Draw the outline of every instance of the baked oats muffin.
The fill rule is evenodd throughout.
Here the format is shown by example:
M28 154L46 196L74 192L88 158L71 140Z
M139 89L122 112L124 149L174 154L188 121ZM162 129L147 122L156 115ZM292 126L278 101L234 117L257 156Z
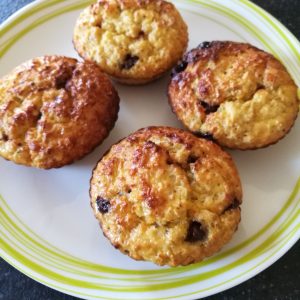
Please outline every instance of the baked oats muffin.
M119 97L107 76L102 73L96 64L87 62L81 63L74 59L60 56L44 56L26 62L22 64L0 80L0 155L6 159L13 161L18 164L46 169L63 166L81 158L102 142L114 125L117 118L119 106Z
M73 41L76 51L85 59L94 61L99 65L102 70L116 80L128 84L143 84L151 81L161 76L178 62L184 53L186 49L188 41L188 34L187 27L181 16L173 4L167 2L162 0L100 0L85 9L80 15L77 21L74 31Z
M168 265L173 266L186 265L200 261L216 252L229 241L236 230L240 221L240 206L242 199L242 191L239 176L231 157L218 146L212 142L205 139L201 139L188 132L168 127L149 127L136 132L112 147L109 151L99 162L93 172L90 189L91 205L96 217L100 223L104 234L117 249L137 260L144 260L151 261L159 265Z
M299 101L297 97L297 88L293 80L283 65L271 55L248 44L231 42L215 42L203 42L195 49L188 52L180 63L174 69L168 91L169 101L174 112L188 129L197 134L209 136L222 145L230 148L243 149L254 149L264 147L275 143L286 135L293 125L297 116L299 107Z

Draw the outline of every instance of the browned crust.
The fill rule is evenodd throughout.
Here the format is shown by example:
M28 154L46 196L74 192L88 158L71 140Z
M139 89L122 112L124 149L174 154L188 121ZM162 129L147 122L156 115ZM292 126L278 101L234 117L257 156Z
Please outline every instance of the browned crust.
M155 75L156 76L148 77L132 78L129 76L124 75L120 76L118 72L110 73L106 73L111 79L112 80L118 83L126 85L136 85L136 86L140 85L144 85L152 82L159 79L160 78L169 72L173 67L173 65L167 69L160 73ZM88 61L93 63L93 60L89 57L82 51L81 50L76 48L74 41L74 39L72 39L72 43L74 48L78 54L83 60ZM187 49L185 47L185 49L183 52ZM101 68L99 65L97 66Z
M245 145L237 141L233 144L226 141L226 136L221 139L214 136L214 131L204 131L200 128L196 130L192 128L183 115L181 105L185 105L187 111L191 109L192 97L195 97L192 90L187 90L185 86L192 78L192 74L189 70L202 70L197 66L210 62L218 64L220 60L224 60L226 57L235 56L237 61L240 55L248 51L255 53L252 58L253 63L260 63L265 66L269 64L278 69L278 75L268 74L269 78L264 79L271 87L273 83L275 89L280 85L288 85L294 88L296 96L296 85L284 66L272 55L260 49L249 44L225 41L202 42L197 48L191 50L185 54L183 58L172 71L172 79L169 85L167 93L168 101L173 112L184 125L188 129L196 134L209 134L214 138L215 142L230 149L247 150L254 150L267 147L275 144L282 139L289 133L297 118L299 110L299 101L289 119L283 134L277 133L276 138L270 137L262 144L257 145L254 143ZM204 106L197 104L198 108L201 112L201 118L206 121L208 117L211 121L214 116L214 112L218 110L218 106L223 103L224 99L211 97L212 91L215 87L214 83L210 81L209 66L206 70L203 66L203 72L202 77L207 80L200 80L198 84L199 91L201 98L208 102ZM258 83L257 88L253 91L252 96L258 91L264 87ZM203 75L207 71L207 76Z
M93 171L90 183L90 203L102 228L104 236L108 238L112 245L124 253L137 260L150 260L160 265L167 264L171 266L181 265L185 265L199 261L207 257L220 250L223 245L228 242L234 232L235 232L240 221L240 205L242 201L242 196L239 178L233 162L230 156L221 150L219 146L210 141L197 138L191 133L182 130L169 127L156 127L153 126L141 129L117 143L102 156ZM124 172L112 162L120 159L119 155L125 151L126 155L133 151L129 148L125 148L133 146L134 150L130 170L123 175L128 177L137 178L141 176L140 170L144 170L150 167L151 161L156 157L160 163L154 167L160 170L163 168L164 161L179 168L184 172L189 172L190 164L197 168L193 161L200 159L205 165L212 157L217 156L219 160L225 162L227 172L231 174L230 178L234 178L234 188L235 192L230 192L226 201L218 208L205 208L209 211L212 209L212 214L217 213L222 220L220 224L224 222L229 229L220 240L218 238L206 248L203 244L193 249L193 253L183 256L176 254L164 254L158 249L158 257L149 258L142 255L140 251L141 245L136 245L137 252L133 251L125 246L122 241L123 232L119 232L116 236L116 229L111 227L116 222L125 230L133 230L137 226L139 222L134 215L134 211L130 208L132 204L125 199L121 201L118 195L116 200L110 199L112 209L117 209L117 205L123 207L111 225L107 225L106 217L109 213L102 215L97 212L95 201L95 191L105 198L112 194L104 188L107 178L113 174ZM169 209L167 205L172 205L169 200L154 188L141 178L142 186L129 185L124 177L122 186L118 183L117 185L121 192L124 188L129 193L137 193L137 188L150 212L155 215L155 224L163 224L161 217L162 212ZM202 158L185 158L184 161L179 161L172 157L166 148L152 141L153 137L159 137L166 138L173 143L181 145L188 152L193 152L199 144L201 152ZM197 215L198 211L193 208L189 213L193 221L193 214ZM157 247L157 245L148 245L148 247ZM160 226L167 226L168 222ZM101 181L102 176L106 179ZM109 189L113 188L111 183ZM171 188L166 185L166 189ZM134 203L139 200L135 199ZM148 176L152 176L150 172ZM97 189L101 186L100 190Z
M222 153L223 157L232 161L234 167L234 163L230 155L222 150L222 148L214 141L208 140L205 138L197 137L191 132L184 130L167 126L147 126L149 127L142 128L133 133L126 137L122 138L118 141L111 145L111 147L104 152L97 162L92 171L92 175L90 179L90 188L91 188L91 182L94 173L97 168L98 164L109 154L113 146L119 145L124 141L129 140L133 142L141 136L143 136L145 140L149 139L153 133L156 133L170 138L176 142L183 143L187 149L191 148L195 141L201 141L211 146L218 154ZM234 168L236 171L235 176L239 177L237 170ZM237 199L242 203L242 196ZM90 199L91 197L91 189L89 190ZM142 168L142 165L138 166Z
M224 146L218 143L218 141L214 139L213 135L208 133L195 132L191 131L191 132L197 136L197 137L206 139L212 141L216 144L220 146L221 147L225 147L223 148L232 150L249 151L254 151L260 149L268 148L268 147L276 145L277 143L283 139L289 134L295 123L297 119L298 115L299 114L297 114L294 120L293 124L286 133L286 134L276 141L274 142L269 143L262 147L258 147L248 148L247 149L243 148L232 147ZM188 126L186 126L176 113L170 100L169 94L167 91L168 101L173 113L175 114L178 121L182 122L187 131L188 130L189 130Z
M99 67L114 80L123 84L134 85L142 85L153 81L159 78L168 72L177 62L186 50L188 43L188 34L187 27L176 8L172 3L166 1L160 0L151 1L147 0L98 0L97 2L89 6L90 12L93 16L97 16L99 9L103 8L108 12L113 9L113 7L117 5L121 11L125 10L145 8L146 9L152 9L147 6L154 6L153 3L155 3L156 9L159 9L161 13L170 14L173 18L177 18L176 25L180 24L179 32L182 34L178 37L182 42L180 53L177 51L168 57L165 57L165 61L161 62L157 65L156 63L151 66L147 64L139 68L139 70L132 72L128 72L117 68L113 69L98 63ZM83 47L79 41L74 40L74 35L72 40L74 48L83 59L97 62L96 58L88 54L86 50L89 45ZM163 20L159 26L165 26L164 22Z
M43 56L24 63L0 80L0 89L1 99L0 104L0 154L5 158L19 164L46 169L57 168L70 164L88 154L106 138L116 122L119 109L119 96L109 80L93 62L80 62L71 58L60 56ZM4 134L10 138L6 142L1 138ZM10 151L6 150L8 143Z

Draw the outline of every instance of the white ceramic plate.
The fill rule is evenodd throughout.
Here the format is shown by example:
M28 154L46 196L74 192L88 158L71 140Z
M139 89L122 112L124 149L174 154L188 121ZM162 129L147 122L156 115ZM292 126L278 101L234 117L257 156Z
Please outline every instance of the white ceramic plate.
M268 267L286 252L300 237L299 219L300 183L299 179L300 161L300 124L299 119L290 134L276 145L258 151L232 152L240 173L244 190L244 202L242 208L242 222L234 238L221 252L204 262L186 267L172 268L160 268L150 263L134 261L115 250L103 236L90 208L88 192L92 168L104 151L121 138L142 127L150 125L168 125L180 127L168 105L166 97L166 87L169 80L168 76L152 84L140 87L129 87L117 85L121 98L121 111L115 128L104 144L82 160L74 164L57 170L45 171L19 166L0 158L0 228L1 256L22 272L46 285L66 293L89 299L153 299L166 298L193 299L210 295L229 288L248 279ZM284 63L299 85L300 47L296 39L275 19L246 0L194 0L174 1L189 26L191 48L206 40L225 40L246 41L273 53ZM0 76L8 72L18 64L33 57L48 54L60 54L77 57L71 42L74 23L79 13L91 1L79 0L50 0L35 2L20 11L3 24L0 29Z

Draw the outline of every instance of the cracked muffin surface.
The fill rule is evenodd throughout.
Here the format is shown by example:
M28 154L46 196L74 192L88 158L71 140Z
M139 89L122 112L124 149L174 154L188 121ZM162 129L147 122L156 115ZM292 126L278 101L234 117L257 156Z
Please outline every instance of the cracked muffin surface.
M236 230L240 221L240 206L242 199L242 190L239 176L231 157L213 142L198 138L189 132L168 127L150 127L139 130L112 147L99 162L93 172L90 189L91 205L95 215L99 222L105 236L109 239L113 246L134 259L151 261L159 265L168 265L173 266L186 265L200 261L220 250L222 246L228 242Z
M174 112L187 128L195 133L209 135L221 145L231 148L244 149L254 149L264 147L275 143L286 135L293 125L298 114L299 102L297 95L297 87L284 66L273 56L248 44L229 42L215 42L203 42L196 48L188 52L183 59L174 69L168 91L169 101Z
M187 27L178 11L173 4L160 0L100 0L85 9L80 15L75 26L73 38L73 42L76 50L84 59L92 60L96 62L102 70L114 79L127 84L142 84L153 80L161 76L178 62L186 50L188 39Z
M87 62L81 63L74 59L61 56L46 56L33 59L22 64L0 80L0 156L19 164L46 169L63 166L81 158L102 142L114 125L119 109L119 97L107 76L101 72L97 65Z

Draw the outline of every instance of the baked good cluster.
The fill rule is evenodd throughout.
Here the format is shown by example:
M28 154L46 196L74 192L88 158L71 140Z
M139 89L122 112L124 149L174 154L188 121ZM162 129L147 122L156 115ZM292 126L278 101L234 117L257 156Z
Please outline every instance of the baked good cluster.
M237 229L241 219L242 187L237 169L232 158L222 147L239 150L259 149L276 143L290 131L298 115L299 103L296 84L282 63L271 54L249 44L230 41L199 41L199 46L186 52L188 47L188 28L182 16L173 4L162 0L99 0L81 12L74 29L73 44L83 61L57 55L37 57L25 62L0 79L0 154L3 158L25 166L46 169L62 167L82 158L100 145L114 127L118 117L120 98L112 81L117 81L131 86L147 84L171 71L171 78L166 88L170 107L187 130L156 125L138 130L111 147L99 161L92 172L90 184L90 198L92 209L105 235L113 246L134 259L151 261L159 265L179 266L199 262L217 252L230 240Z

